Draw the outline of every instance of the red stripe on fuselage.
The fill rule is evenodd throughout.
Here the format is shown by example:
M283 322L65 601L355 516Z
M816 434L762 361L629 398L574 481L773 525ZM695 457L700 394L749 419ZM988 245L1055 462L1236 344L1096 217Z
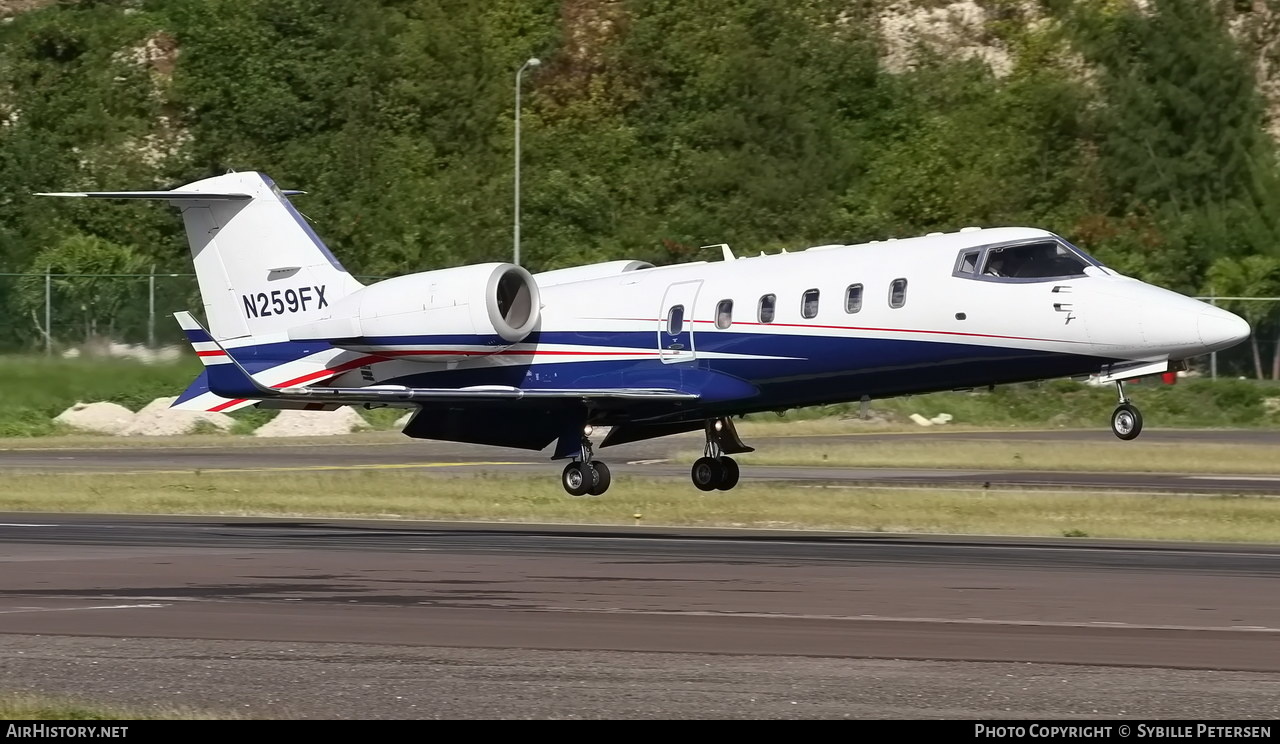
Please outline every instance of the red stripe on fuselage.
M802 328L900 333L926 334L1016 340L1021 340L1057 343L1090 343L1083 341L1064 339L1051 339L1045 338L949 331L896 328L883 328L831 325L780 323L766 323L739 321L733 321L730 325L774 327ZM629 322L665 323L665 319L609 318L593 318L593 320L611 320ZM686 322L696 323L713 324L715 320L695 320L691 319Z
M331 377L361 366L398 357L415 356L660 356L659 351L608 351L524 350L499 350L494 352L471 350L393 350L379 351L373 356L362 357L330 369L325 369L271 386L277 388L301 384L327 376ZM810 324L766 323L736 321L735 325L752 326L764 326L899 333L908 333L1060 343L1086 343L1081 341L950 331ZM613 320L631 322L666 322L659 319L615 318L598 318L598 320ZM248 399L236 399L208 410L220 411L243 402ZM202 356L214 356L226 353L221 351L197 353ZM713 320L691 320L694 323L715 323Z
M380 356L386 357L417 356L492 356L502 355L553 356L558 355L579 356L655 356L659 353L655 351L577 351L555 350L509 350L487 351L465 350L390 350L376 352Z
M328 368L297 377L271 386L275 388L287 387L315 380L327 376L334 376L370 363L384 361L383 357L375 356L365 356L344 363L333 368ZM208 409L213 412L219 412L228 408L244 402L249 399L236 399Z

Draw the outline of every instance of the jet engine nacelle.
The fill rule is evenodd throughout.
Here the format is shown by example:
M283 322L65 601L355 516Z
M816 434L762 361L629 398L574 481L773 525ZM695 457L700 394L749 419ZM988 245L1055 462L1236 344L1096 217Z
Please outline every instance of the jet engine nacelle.
M342 348L372 352L384 351L425 362L437 362L497 352L528 337L540 318L540 298L537 284L527 270L509 263L491 263L418 273L389 279L362 288L333 304L327 317L289 330L289 338L294 341L323 340Z

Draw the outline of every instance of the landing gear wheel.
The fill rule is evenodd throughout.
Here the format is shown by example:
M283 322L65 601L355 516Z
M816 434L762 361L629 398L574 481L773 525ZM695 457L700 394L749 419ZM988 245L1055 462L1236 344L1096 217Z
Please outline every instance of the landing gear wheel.
M694 484L699 490L706 491L715 490L724 477L724 468L716 458L702 457L695 461L691 470L691 477Z
M739 480L740 470L738 465L735 460L727 456L723 456L718 459L722 469L722 475L717 486L718 489L726 491L735 487Z
M562 473L562 485L568 494L575 496L585 495L595 484L597 480L596 470L589 464L577 462L570 462L564 469Z
M1141 414L1136 407L1128 403L1122 403L1114 410L1111 420L1111 427L1115 435L1122 440L1131 440L1137 437L1141 432L1143 423Z
M587 491L590 495L597 496L604 494L611 484L611 474L607 465L603 462L597 461L592 461L591 466L594 471L596 476L594 485Z

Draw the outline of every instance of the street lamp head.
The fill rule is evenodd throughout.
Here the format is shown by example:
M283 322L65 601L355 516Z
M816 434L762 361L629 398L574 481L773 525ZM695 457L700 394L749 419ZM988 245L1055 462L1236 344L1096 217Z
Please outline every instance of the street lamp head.
M534 67L540 66L541 62L539 58L529 58L526 63L527 66Z

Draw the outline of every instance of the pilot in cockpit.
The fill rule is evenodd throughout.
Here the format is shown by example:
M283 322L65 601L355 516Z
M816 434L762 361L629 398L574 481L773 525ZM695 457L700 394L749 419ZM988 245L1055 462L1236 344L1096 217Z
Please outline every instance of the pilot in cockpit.
M1018 262L1016 256L1008 255L1006 251L997 250L992 252L988 259L984 273L996 277L1011 277L1016 275L1016 270Z
M986 276L1002 278L1037 279L1081 275L1085 273L1086 264L1082 259L1053 243L1046 242L1027 245L1018 245L995 248L989 250L982 274Z

